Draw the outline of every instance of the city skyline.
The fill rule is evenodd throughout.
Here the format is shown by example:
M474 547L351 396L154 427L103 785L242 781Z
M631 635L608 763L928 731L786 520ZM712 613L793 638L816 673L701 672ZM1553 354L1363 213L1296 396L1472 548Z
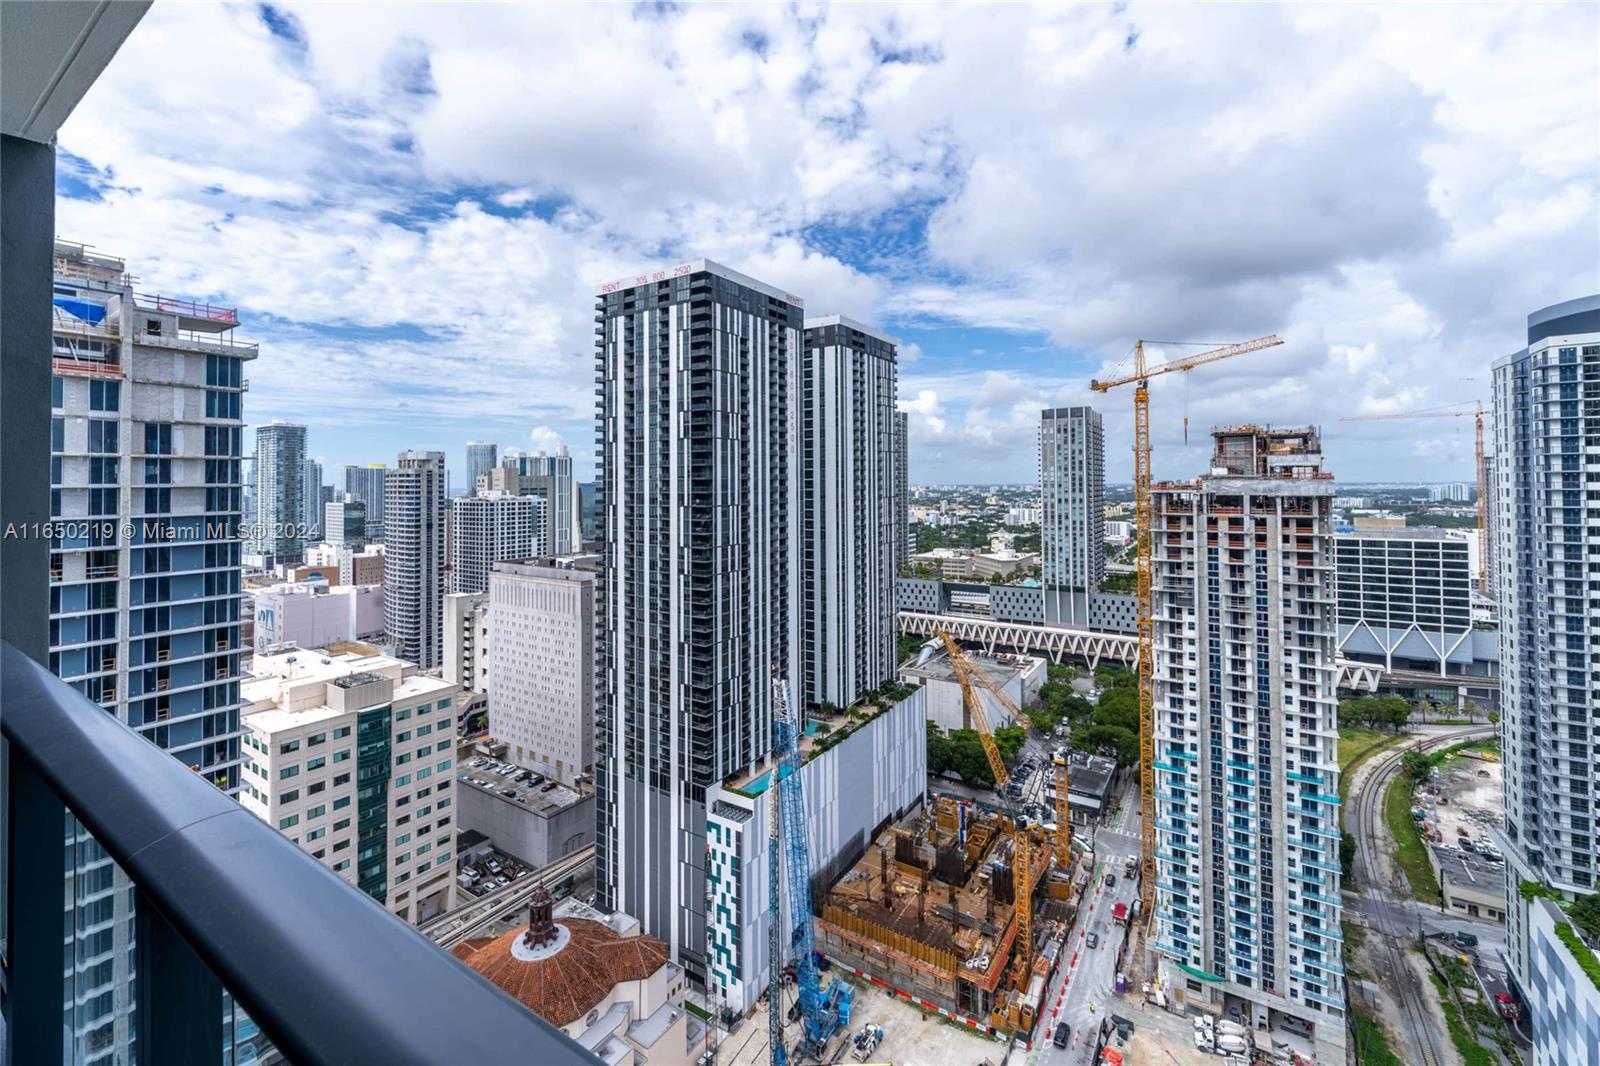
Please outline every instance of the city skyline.
M252 411L307 423L314 454L330 464L379 461L408 446L445 450L458 487L470 438L534 449L568 443L581 481L590 478L585 295L593 281L709 256L901 337L912 481L1026 480L1033 461L1024 430L1040 409L1086 402L1086 383L1142 336L1232 340L1276 330L1288 343L1215 375L1154 386L1156 476L1180 476L1204 460L1204 445L1181 425L1227 424L1269 407L1286 422L1319 422L1340 470L1353 481L1393 473L1471 479L1470 426L1399 422L1340 427L1335 418L1488 397L1488 363L1520 346L1513 324L1522 312L1590 292L1600 239L1578 221L1598 200L1584 145L1597 120L1593 59L1558 45L1595 36L1593 7L1466 8L1439 41L1423 9L1252 8L1247 10L834 8L800 20L776 10L467 7L447 21L407 8L379 24L340 7L157 7L61 133L59 232L148 263L140 285L236 303L277 358L253 376ZM603 150L532 151L619 120L636 98L683 117L725 152L719 177L706 177L674 122ZM1109 481L1127 479L1127 403L1105 404ZM190 124L168 99L175 81L240 121ZM1153 227L1157 206L1210 220L1205 226ZM757 143L740 135L771 116L794 132ZM345 390L304 387L322 376L371 399L361 412L346 411ZM1194 63L1194 44L1206 55L1249 55L1245 64ZM993 99L1008 100L1014 122L987 121ZM1274 213L1252 226L1234 225L1270 199ZM483 115L519 115L481 138ZM991 93L972 96L963 88L980 68ZM1020 39L1019 63L993 63Z

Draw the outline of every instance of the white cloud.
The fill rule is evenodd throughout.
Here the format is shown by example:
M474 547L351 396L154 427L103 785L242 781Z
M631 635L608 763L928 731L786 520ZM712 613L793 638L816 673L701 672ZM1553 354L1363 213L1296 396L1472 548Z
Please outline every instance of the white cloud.
M705 255L804 295L808 314L842 313L917 336L902 350L903 408L912 413L914 474L1031 480L1037 404L1089 401L1106 413L1110 476L1126 476L1126 396L1086 390L1139 337L1228 341L1276 330L1288 343L1153 387L1158 474L1198 466L1205 420L1320 421L1338 473L1468 477L1471 456L1414 448L1439 438L1426 424L1337 425L1344 413L1410 409L1487 395L1487 362L1516 347L1527 310L1597 289L1600 121L1595 50L1600 10L1591 5L1414 6L696 5L662 13L621 5L364 5L332 3L274 8L276 35L255 5L156 5L61 133L61 149L87 161L102 199L61 201L58 231L129 259L144 286L238 303L264 354L249 370L251 415L305 418L339 444L409 430L437 446L496 431L510 442L531 423L572 441L592 440L592 282L656 264ZM994 332L1047 348L1049 374Z

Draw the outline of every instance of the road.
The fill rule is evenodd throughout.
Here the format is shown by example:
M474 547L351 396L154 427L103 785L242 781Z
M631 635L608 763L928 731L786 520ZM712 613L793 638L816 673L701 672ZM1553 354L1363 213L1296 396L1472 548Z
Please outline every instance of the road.
M536 885L551 888L570 877L576 877L593 864L595 846L589 845L539 870L526 874L500 889L476 898L419 926L419 931L447 949L501 918L509 916L527 905Z
M1093 1028L1114 1008L1114 986L1117 953L1125 930L1112 922L1112 911L1118 902L1131 905L1137 894L1135 882L1122 876L1124 860L1139 853L1140 825L1135 805L1137 792L1131 785L1121 793L1121 801L1107 824L1095 828L1092 835L1095 863L1090 895L1066 941L1060 966L1046 996L1043 1017L1037 1029L1035 1047L1028 1059L1029 1066L1082 1066L1092 1061L1094 1051ZM1058 1024L1064 1022L1072 1028L1072 1041L1066 1049L1055 1049L1051 1039ZM1116 885L1109 889L1103 884L1107 871L1116 875ZM1100 940L1096 948L1087 948L1088 933L1095 932Z
M1382 804L1389 784L1401 770L1404 753L1414 748L1425 752L1493 732L1488 726L1429 732L1415 741L1382 752L1358 768L1350 787L1344 827L1358 840L1354 868L1362 893L1350 910L1363 916L1378 935L1370 939L1372 952L1383 961L1375 978L1393 998L1401 1029L1397 1034L1399 1057L1412 1066L1446 1066L1447 1061L1439 1049L1449 1045L1448 1034L1440 1030L1427 1002L1437 997L1411 964L1403 940L1416 940L1427 916L1439 914L1412 901L1398 866L1389 860Z

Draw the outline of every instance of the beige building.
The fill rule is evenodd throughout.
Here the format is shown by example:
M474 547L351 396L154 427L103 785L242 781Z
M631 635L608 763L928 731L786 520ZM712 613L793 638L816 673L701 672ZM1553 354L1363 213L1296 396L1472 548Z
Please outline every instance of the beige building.
M588 774L593 764L595 681L595 581L598 575L598 556L568 556L497 563L490 574L488 625L489 732L507 745L507 758L542 775L569 784Z
M359 887L406 922L417 923L455 906L454 714L459 687L419 672L415 665L387 656L309 650L254 657L254 675L241 684L243 741L240 801L247 807L347 881ZM383 783L373 798L363 799L358 784Z

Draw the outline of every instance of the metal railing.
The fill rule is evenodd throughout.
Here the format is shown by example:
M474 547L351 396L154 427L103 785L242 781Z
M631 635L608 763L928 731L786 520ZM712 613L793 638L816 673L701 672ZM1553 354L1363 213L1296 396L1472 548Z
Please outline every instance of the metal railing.
M225 1062L224 989L290 1063L491 1063L512 1056L524 1062L590 1064L597 1060L568 1037L448 955L178 761L91 703L9 644L0 644L0 729L10 746L6 797L11 823L6 892L11 919L6 981L12 1062L60 1062L66 1026L61 926L64 813L74 815L129 878L136 896L135 963L138 996L132 1022L138 1063Z

